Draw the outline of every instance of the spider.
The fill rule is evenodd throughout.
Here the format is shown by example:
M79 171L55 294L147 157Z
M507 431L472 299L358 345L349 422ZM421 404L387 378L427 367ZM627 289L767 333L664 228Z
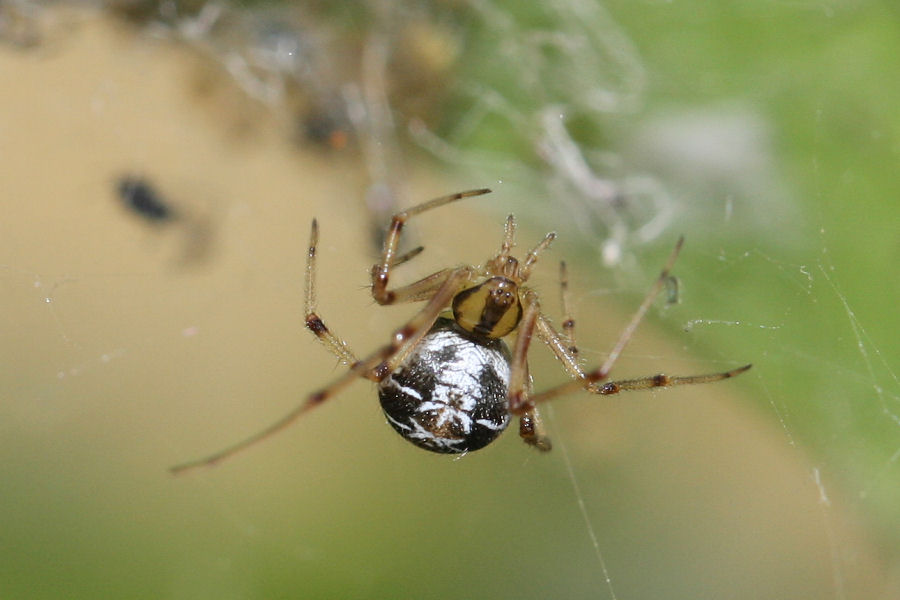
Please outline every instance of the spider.
M401 436L422 449L440 453L467 453L487 446L505 430L513 416L519 418L519 434L526 443L545 452L552 448L538 414L538 404L580 389L607 396L624 391L719 381L746 372L751 364L719 373L685 376L656 375L635 379L607 381L609 373L657 295L664 287L684 240L680 238L657 279L602 365L585 371L580 364L575 338L575 322L569 310L568 277L564 261L560 265L560 283L563 317L560 332L543 312L537 292L525 285L540 254L551 245L556 233L549 233L520 260L512 256L516 226L513 215L507 217L501 249L483 265L463 265L439 270L409 285L390 289L389 282L394 268L411 260L424 249L420 246L404 254L397 254L401 232L410 218L462 199L491 192L487 189L477 189L435 198L392 216L380 261L371 268L371 292L377 304L386 305L408 302L425 302L420 311L392 334L390 342L363 359L358 359L343 339L328 329L317 313L315 277L319 225L313 219L306 266L305 308L307 328L349 369L329 385L308 395L303 402L276 422L249 437L211 455L170 468L176 473L218 462L281 431L310 410L338 394L358 377L377 383L380 402L388 422ZM533 394L527 356L534 336L549 347L573 380ZM517 331L511 352L503 338Z

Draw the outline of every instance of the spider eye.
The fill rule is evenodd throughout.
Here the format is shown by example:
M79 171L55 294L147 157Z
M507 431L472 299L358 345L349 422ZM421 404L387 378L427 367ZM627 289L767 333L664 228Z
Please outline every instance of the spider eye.
M494 277L477 286L459 292L454 298L452 305L454 318L459 325L467 331L492 338L499 338L507 335L515 329L521 319L522 311L516 283L503 277Z

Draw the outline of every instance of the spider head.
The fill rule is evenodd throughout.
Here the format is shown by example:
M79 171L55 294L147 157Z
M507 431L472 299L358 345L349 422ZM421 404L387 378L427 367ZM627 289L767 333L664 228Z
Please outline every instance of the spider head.
M518 292L518 286L513 280L500 276L495 276L474 287L468 288L456 294L451 303L455 322L466 331L491 338L500 338L510 334L517 326L523 314Z

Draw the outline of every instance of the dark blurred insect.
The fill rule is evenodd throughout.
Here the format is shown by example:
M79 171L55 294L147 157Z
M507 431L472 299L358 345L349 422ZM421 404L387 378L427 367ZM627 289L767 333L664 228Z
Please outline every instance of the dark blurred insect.
M332 150L342 150L346 148L350 140L350 127L346 119L341 117L337 110L312 111L303 118L299 127L303 133L303 138L320 146Z
M116 184L116 192L123 205L130 211L149 222L158 224L173 221L177 216L176 212L154 186L145 178L132 175L126 175L119 178Z

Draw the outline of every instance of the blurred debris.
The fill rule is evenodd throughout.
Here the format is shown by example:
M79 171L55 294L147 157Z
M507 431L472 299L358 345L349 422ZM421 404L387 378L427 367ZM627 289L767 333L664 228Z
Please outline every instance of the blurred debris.
M350 174L349 181L360 181L358 197L370 214L373 246L378 247L385 222L393 212L412 203L406 193L408 156L423 151L464 170L473 185L487 181L516 182L534 198L548 198L540 212L558 217L557 228L574 222L608 265L620 262L632 245L651 242L667 228L678 208L659 180L649 173L635 173L616 150L610 132L624 115L640 110L646 78L640 57L627 36L599 3L570 0L532 5L527 10L492 0L464 0L332 3L321 0L243 4L212 0L108 0L83 6L103 8L149 36L181 42L204 60L197 89L214 90L223 82L241 92L247 103L232 103L238 133L253 127L252 104L282 120L286 140L353 160L362 167L361 177ZM0 31L26 31L14 15L28 14L44 4L13 0L0 5L13 16L0 16ZM25 40L35 36L20 32L9 36Z

